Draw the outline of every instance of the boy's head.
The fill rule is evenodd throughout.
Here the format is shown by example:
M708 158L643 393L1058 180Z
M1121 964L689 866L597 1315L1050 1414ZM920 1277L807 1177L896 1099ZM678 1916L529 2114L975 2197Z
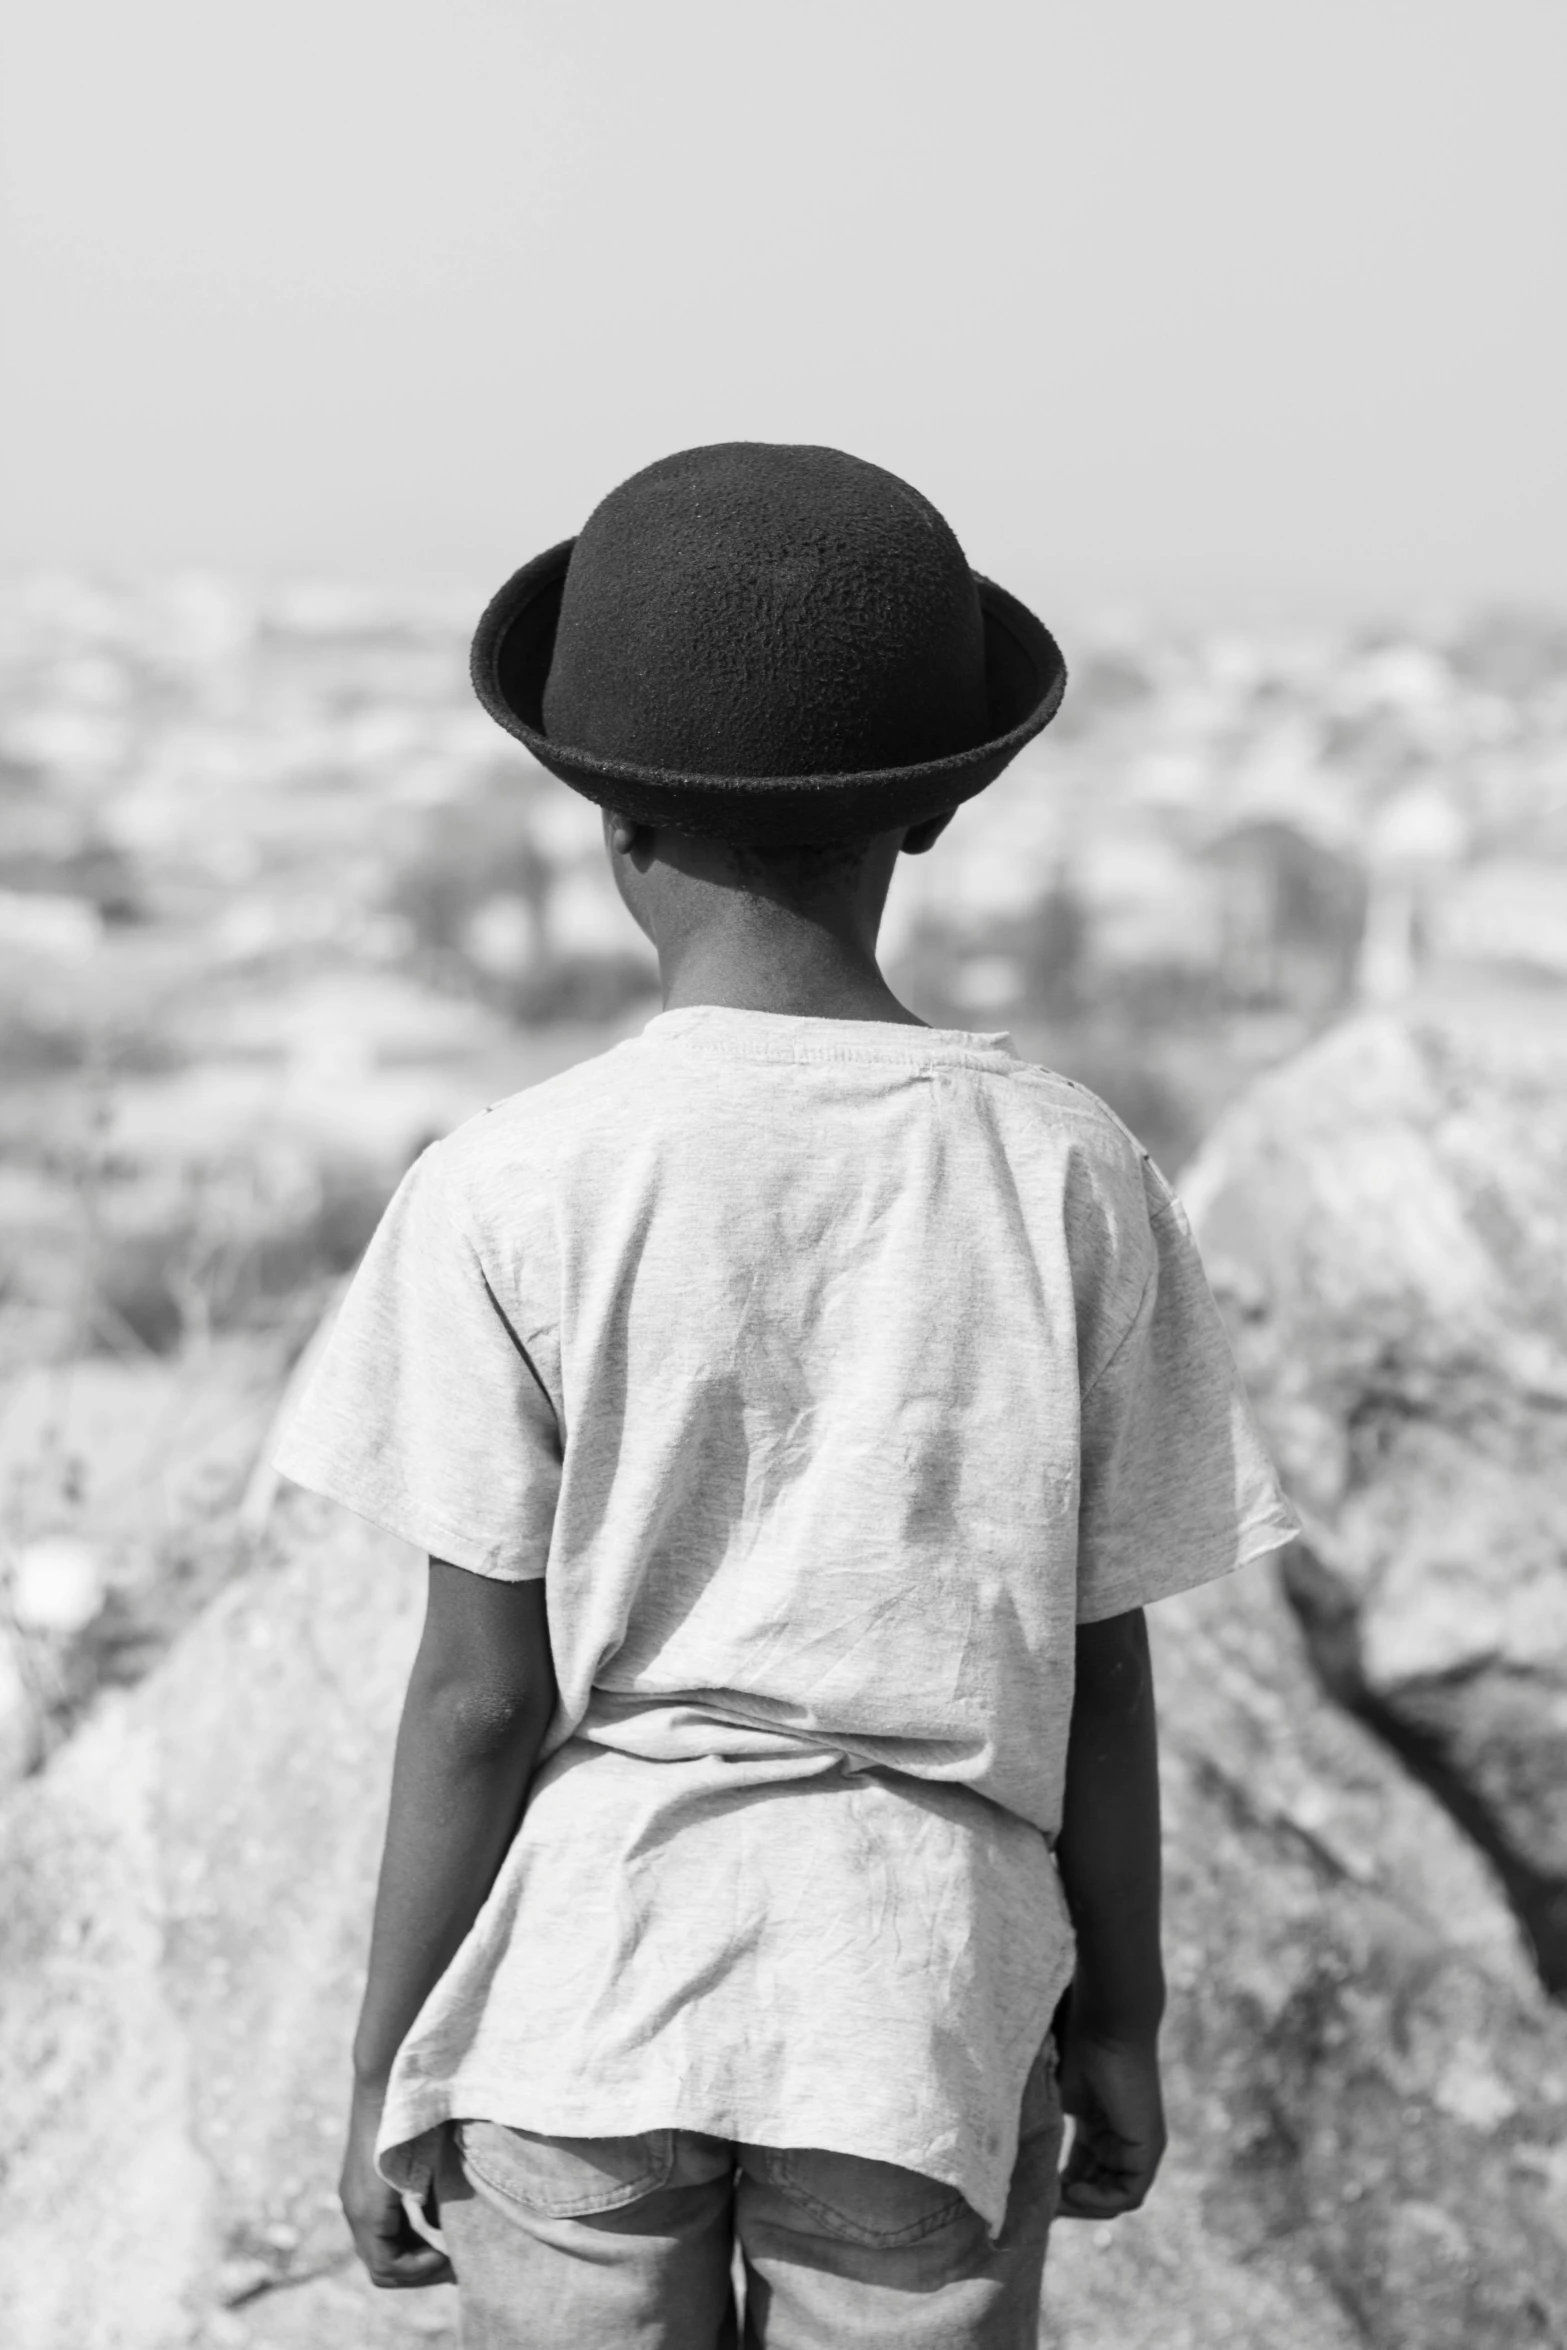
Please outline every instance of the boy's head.
M727 847L737 873L768 893L820 881L856 842L865 868L890 834L903 845L992 780L1056 711L1065 669L1050 633L1018 602L970 570L947 523L917 491L878 467L831 449L735 442L683 452L639 472L602 502L578 537L533 559L491 601L473 641L473 681L483 705L551 770L632 827Z
M898 768L969 751L987 735L984 631L976 585L956 538L932 506L893 476L834 450L737 443L683 453L648 467L602 501L572 547L541 710L549 739L664 772L748 778L835 776Z

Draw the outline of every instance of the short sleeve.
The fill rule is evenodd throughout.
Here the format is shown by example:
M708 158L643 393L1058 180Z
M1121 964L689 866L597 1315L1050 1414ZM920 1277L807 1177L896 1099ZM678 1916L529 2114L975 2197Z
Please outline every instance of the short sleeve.
M496 1300L465 1213L433 1144L409 1167L375 1230L272 1453L273 1466L291 1480L330 1498L434 1556L500 1581L532 1580L544 1574L560 1478L561 1444L554 1410L523 1345Z
M1153 1256L1134 1319L1083 1396L1076 1620L1087 1623L1132 1610L1224 1575L1290 1540L1300 1528L1280 1489L1244 1388L1183 1207L1164 1186L1165 1198L1149 1217Z

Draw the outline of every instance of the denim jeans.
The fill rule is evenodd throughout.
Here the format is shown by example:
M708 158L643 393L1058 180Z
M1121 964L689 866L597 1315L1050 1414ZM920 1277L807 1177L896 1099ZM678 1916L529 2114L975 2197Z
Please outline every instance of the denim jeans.
M1048 2038L1024 2090L1020 2145L1002 2231L994 2240L970 2205L948 2185L890 2164L819 2150L742 2144L671 2128L616 2139L550 2138L486 2121L454 2121L443 2132L436 2179L440 2224L457 2275L463 2350L960 2350L1035 2350L1047 2233L1056 2208L1063 2128L1053 2042Z

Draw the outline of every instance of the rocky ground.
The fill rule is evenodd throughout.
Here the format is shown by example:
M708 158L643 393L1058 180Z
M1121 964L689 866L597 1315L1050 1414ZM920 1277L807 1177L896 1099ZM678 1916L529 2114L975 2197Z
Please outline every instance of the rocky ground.
M1245 1371L1281 1465L1306 1514L1307 1536L1287 1561L1286 1587L1328 1689L1378 1732L1485 1851L1518 1916L1547 1989L1567 1998L1567 1028L1554 1003L1470 993L1398 1018L1368 1016L1332 1032L1223 1116L1187 1183L1216 1288L1229 1306Z
M1567 2012L1546 1993L1539 1932L1449 1792L1325 1690L1308 1577L1331 1572L1339 1610L1394 1608L1434 1541L1425 1499L1433 1425L1442 1432L1451 1533L1426 1629L1357 1640L1362 1679L1387 1655L1426 1663L1467 1573L1490 1636L1479 1667L1529 1678L1550 1772L1554 1552L1519 1552L1525 1614L1515 1626L1494 1562L1515 1523L1520 1430L1531 1413L1535 1514L1561 1499L1549 1445L1559 1325L1554 1266L1532 1279L1510 1253L1525 1214L1559 1215L1558 1144L1539 1056L1432 1017L1352 1023L1262 1085L1224 1123L1185 1181L1250 1375L1308 1523L1310 1560L1267 1564L1155 1612L1168 1828L1170 2162L1148 2211L1111 2229L1061 2228L1052 2255L1043 2339L1062 2350L1516 2350L1560 2342L1567 2303ZM0 2099L8 2116L0 2300L23 2350L281 2350L455 2339L451 2292L377 2298L349 2260L333 2195L345 2067L400 1688L418 1627L420 1561L330 1505L260 1482L232 1536L231 1574L136 1687L106 1694L0 1813L9 1901L0 1939ZM1489 1749L1460 1704L1444 1721L1449 1771ZM1368 1380L1399 1440L1354 1449ZM1463 1375L1463 1411L1434 1414L1430 1384L1444 1365ZM1368 1298L1395 1313L1401 1352L1369 1343ZM1322 1281L1323 1217L1332 1217L1334 1285Z

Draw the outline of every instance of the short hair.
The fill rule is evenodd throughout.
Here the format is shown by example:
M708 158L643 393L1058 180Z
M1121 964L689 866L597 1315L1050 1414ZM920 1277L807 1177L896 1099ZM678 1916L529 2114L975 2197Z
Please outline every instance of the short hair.
M867 835L821 843L797 844L725 843L726 852L743 888L756 894L805 893L832 883L853 881L863 866L874 836Z
M800 845L723 840L722 849L738 882L749 894L766 895L805 893L829 883L852 881L863 865L876 835L868 834ZM645 824L645 818L625 813L606 804L604 811L616 820L635 825Z

